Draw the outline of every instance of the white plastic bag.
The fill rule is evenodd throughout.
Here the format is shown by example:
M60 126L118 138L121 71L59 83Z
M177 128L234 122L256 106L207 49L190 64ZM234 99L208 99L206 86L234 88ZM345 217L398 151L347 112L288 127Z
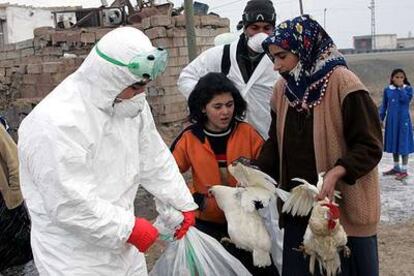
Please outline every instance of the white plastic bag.
M283 253L283 244L284 230L279 228L279 214L277 209L276 198L272 197L268 205L263 208L258 210L259 213L262 218L266 228L270 236L272 244L271 247L271 254L273 261L279 272L280 275L282 271Z
M149 275L166 276L216 276L232 276L243 276L251 275L247 269L242 264L242 263L225 250L218 241L191 226L184 238L180 240L172 241L164 252L155 264Z
M175 240L172 238L177 227L183 219L181 213L170 206L165 205L156 200L156 207L159 214L154 224L159 231L162 238L171 242L155 264L149 275L154 276L224 276L246 276L251 275L241 262L225 250L223 246L215 239L193 227L190 228L185 236L179 240Z

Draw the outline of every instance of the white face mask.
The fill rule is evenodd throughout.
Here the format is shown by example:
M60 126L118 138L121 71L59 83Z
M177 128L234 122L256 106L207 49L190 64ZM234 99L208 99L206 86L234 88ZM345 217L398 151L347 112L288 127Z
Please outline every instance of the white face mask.
M263 46L262 48L262 43L268 36L266 33L260 32L248 38L247 44L250 49L257 53L263 53L264 51Z
M120 99L119 98L120 102L115 102L113 106L115 116L116 115L122 117L126 117L133 118L137 116L144 109L146 100L146 95L145 93L141 93L129 99Z

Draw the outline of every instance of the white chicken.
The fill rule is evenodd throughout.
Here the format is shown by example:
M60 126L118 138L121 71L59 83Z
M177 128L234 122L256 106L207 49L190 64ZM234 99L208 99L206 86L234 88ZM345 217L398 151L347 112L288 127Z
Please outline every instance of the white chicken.
M314 275L316 259L319 263L320 271L325 271L327 276L335 276L340 270L341 261L339 253L342 249L347 257L351 253L347 245L347 235L339 221L340 215L338 205L327 198L317 202L315 198L319 193L323 184L323 178L324 172L318 175L318 182L316 186L312 185L303 179L294 178L293 181L301 182L302 184L292 189L290 193L280 189L275 191L284 202L282 211L293 215L306 216L312 211L303 239L303 245L298 249L310 256L309 271ZM339 192L335 192L335 197L340 197Z
M277 259L273 256L277 267L281 269L282 247L283 234L275 223L277 224L278 217L272 219L273 224L269 227L269 219L265 221L256 209L256 204L267 210L273 207L275 212L267 212L272 214L277 213L275 202L276 183L272 178L246 163L247 159L239 159L228 167L229 171L238 181L238 187L218 186L214 186L210 189L210 193L214 196L219 207L225 214L228 225L228 233L231 241L237 247L249 251L253 253L253 264L258 267L269 266L271 261L269 252L278 251L279 253ZM273 227L273 231L268 230ZM274 246L279 248L274 250ZM272 203L273 206L268 206Z
M219 207L224 213L227 221L228 229L228 233L231 241L236 247L253 253L253 264L259 267L263 267L271 265L270 253L271 243L270 237L260 216L253 205L253 210L247 210L242 207L242 196L247 192L245 188L239 187L231 187L219 185L215 185L208 190L215 198Z

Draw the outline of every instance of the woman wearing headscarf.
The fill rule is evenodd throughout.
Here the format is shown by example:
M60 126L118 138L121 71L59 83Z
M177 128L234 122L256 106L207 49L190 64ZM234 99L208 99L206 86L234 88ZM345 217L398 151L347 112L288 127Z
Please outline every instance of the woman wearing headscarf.
M297 177L304 179L311 183L316 183L320 172L326 172L318 199L328 198L333 199L334 190L339 190L342 195L339 205L341 213L340 221L348 236L348 246L351 250L351 258L342 259L341 269L343 275L378 275L377 228L380 212L379 190L377 170L377 165L382 155L382 135L377 110L366 88L355 74L348 69L345 59L339 52L330 37L316 21L306 15L282 22L263 43L263 47L274 63L274 70L279 71L283 78L276 83L271 103L272 123L269 130L269 138L265 143L258 161L260 168L277 179L281 188L288 191L300 184L290 180ZM280 223L285 230L284 242L283 269L282 275L309 275L309 258L303 258L303 253L296 250L301 245L309 218L282 214Z

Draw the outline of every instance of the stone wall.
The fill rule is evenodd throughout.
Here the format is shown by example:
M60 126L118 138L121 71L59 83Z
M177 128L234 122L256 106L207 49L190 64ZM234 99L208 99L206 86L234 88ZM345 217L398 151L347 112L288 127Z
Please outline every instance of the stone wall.
M9 45L0 53L0 112L6 116L12 128L17 129L20 120L44 97L51 91L65 78L77 69L96 42L105 34L111 30L110 28L92 28L73 30L58 30L48 27L43 27L34 30L34 39L32 39ZM163 75L149 85L147 93L149 102L152 107L155 119L159 124L179 122L186 118L187 111L185 99L177 90L176 82L179 74L183 67L188 64L188 56L185 23L185 19L183 15L171 17L164 15L155 15L144 19L140 24L132 26L144 31L152 41L155 46L166 48L169 53L169 58L167 70ZM229 19L213 16L195 16L197 51L199 53L213 46L214 36L229 31Z
M173 17L159 15L143 19L141 26L144 31L156 46L168 49L169 55L168 66L166 72L153 83L148 89L149 101L153 109L156 121L160 123L167 123L176 122L184 119L187 114L187 105L185 99L177 89L176 82L181 71L189 62L188 55L185 22L185 17L181 15ZM197 52L199 53L213 46L214 37L222 33L229 31L229 20L225 18L221 18L214 16L195 16L196 36Z

